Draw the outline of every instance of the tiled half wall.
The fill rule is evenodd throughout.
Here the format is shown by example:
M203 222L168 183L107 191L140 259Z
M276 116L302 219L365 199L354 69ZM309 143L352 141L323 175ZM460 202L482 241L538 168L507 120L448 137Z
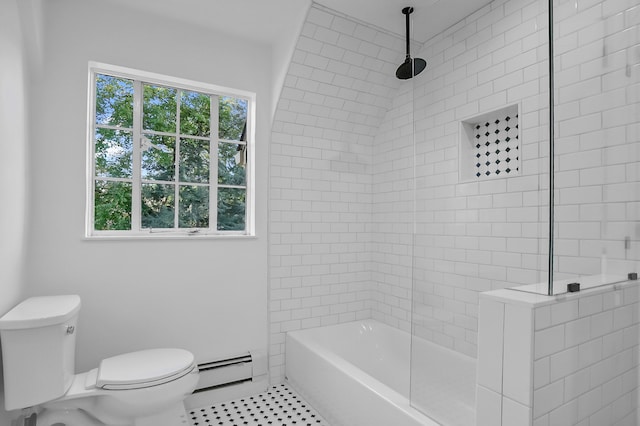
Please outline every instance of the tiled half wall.
M636 280L624 283L551 297L510 290L499 290L483 294L480 301L480 318L477 387L477 425L512 426L589 425L632 426L637 424L637 403L639 378L640 302L640 286Z

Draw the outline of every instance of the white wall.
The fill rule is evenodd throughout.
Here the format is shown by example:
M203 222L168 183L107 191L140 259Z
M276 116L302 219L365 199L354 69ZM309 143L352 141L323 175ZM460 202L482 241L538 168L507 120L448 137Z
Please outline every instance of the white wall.
M153 347L183 347L194 352L199 361L267 346L267 248L266 221L268 138L271 98L271 52L269 46L236 39L201 28L195 28L153 15L153 11L115 10L98 1L62 0L44 3L44 72L33 89L30 203L27 281L28 295L77 293L82 297L77 363L78 371L94 367L102 358L127 351ZM243 239L90 241L83 239L85 196L85 174L88 60L118 65L250 91L257 92L256 179L256 238Z
M0 288L0 316L14 305L22 291L25 222L27 173L26 157L27 153L27 132L26 99L28 75L25 66L25 56L23 51L22 36L16 0L3 0L0 18L0 150L0 180L6 184L0 185L0 197L4 206L0 211Z
M28 77L22 31L17 2L16 0L1 0L0 5L0 180L0 198L2 206L0 213L0 316L7 312L22 297L24 276L23 270L26 206L27 167L27 130L26 99ZM8 424L3 402L0 406L0 424ZM0 371L0 400L2 400L2 376Z

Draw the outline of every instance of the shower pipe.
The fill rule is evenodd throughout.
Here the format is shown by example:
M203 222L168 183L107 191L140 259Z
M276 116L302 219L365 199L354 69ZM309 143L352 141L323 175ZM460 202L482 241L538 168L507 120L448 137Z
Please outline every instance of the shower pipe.
M553 286L554 246L554 239L555 203L554 194L555 184L554 157L555 121L555 98L554 89L555 85L554 78L554 36L553 27L554 23L553 0L548 0L548 9L549 29L548 33L549 39L548 45L549 45L549 115L549 155L550 157L549 170L550 175L549 180L549 242L548 265L548 281L547 296L553 296Z

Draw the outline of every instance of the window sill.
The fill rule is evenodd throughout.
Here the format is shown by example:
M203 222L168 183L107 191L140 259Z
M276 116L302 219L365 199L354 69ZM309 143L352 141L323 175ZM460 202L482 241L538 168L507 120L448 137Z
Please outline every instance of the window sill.
M114 234L85 235L83 239L87 241L129 240L211 240L231 240L254 239L259 238L254 234L199 234L177 233L139 233L135 234L120 235Z

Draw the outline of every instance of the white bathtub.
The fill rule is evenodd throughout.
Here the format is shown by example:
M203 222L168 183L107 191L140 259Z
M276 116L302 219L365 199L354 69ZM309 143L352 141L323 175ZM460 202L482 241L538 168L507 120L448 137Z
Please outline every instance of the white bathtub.
M411 406L409 402L410 377L409 372L410 334L373 320L367 320L286 333L286 378L332 426L437 426L438 424Z

